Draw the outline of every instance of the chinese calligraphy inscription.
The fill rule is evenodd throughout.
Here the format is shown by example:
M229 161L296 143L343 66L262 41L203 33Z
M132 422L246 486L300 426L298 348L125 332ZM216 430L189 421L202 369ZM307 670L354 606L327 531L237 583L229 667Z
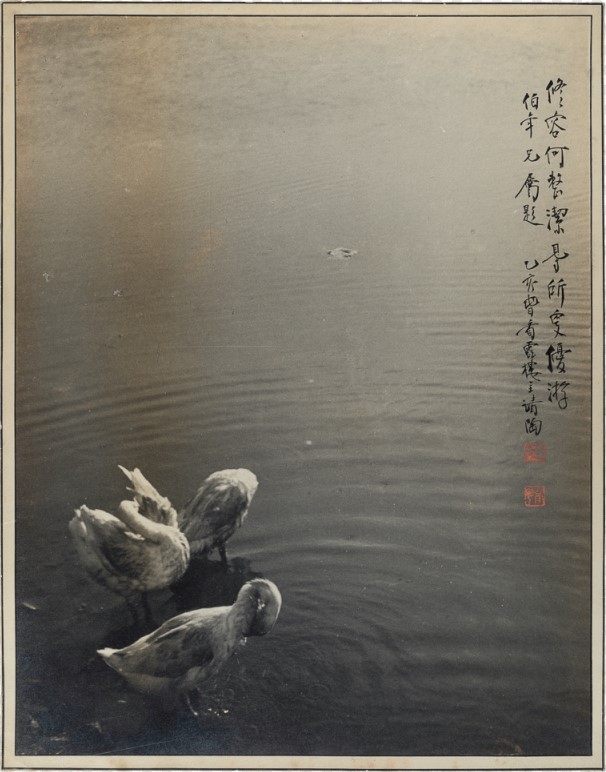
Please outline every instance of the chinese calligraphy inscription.
M526 394L521 402L525 419L524 463L529 464L545 463L547 456L546 443L538 438L543 429L544 409L565 410L569 404L567 390L570 384L566 379L566 358L573 350L566 342L565 319L565 261L572 257L563 244L570 209L566 205L565 167L569 148L563 141L567 130L565 96L567 84L560 78L548 80L543 91L527 91L520 100L525 114L519 124L532 147L526 149L521 163L532 165L524 169L521 184L513 196L521 202L522 224L545 229L545 250L537 254L525 255L523 261L524 275L521 283L525 289L522 304L526 321L516 334L523 339L522 351L524 356L522 374L525 380ZM537 484L524 487L524 506L529 507L544 507L546 503L546 485Z

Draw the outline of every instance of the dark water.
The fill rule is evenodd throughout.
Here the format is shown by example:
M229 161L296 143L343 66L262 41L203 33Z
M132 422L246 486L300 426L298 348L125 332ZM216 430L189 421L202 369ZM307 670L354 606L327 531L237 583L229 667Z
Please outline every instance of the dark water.
M524 322L521 254L545 249L547 234L524 231L515 194L526 141L518 129L520 96L533 83L577 67L581 45L572 26L554 52L513 21L341 20L67 18L18 21L17 475L18 754L324 754L328 755L587 754L590 749L590 653L589 334L586 146L578 125L568 136L575 168L568 195L571 203L566 328L572 345L568 409L543 405L548 461L540 473L524 466L523 357L516 331ZM247 522L229 543L230 570L196 562L177 591L152 599L158 622L184 609L231 603L242 583L256 574L275 580L283 595L283 611L271 636L249 640L204 695L203 718L167 714L134 692L94 654L97 647L123 645L136 638L123 603L85 577L66 529L73 509L83 503L112 511L124 492L118 465L138 466L177 507L184 503L207 474L224 467L249 466L261 481ZM548 507L525 509L522 487L537 480L548 485ZM569 103L579 122L587 120L582 84L572 81ZM326 251L341 245L359 251L350 261L329 260ZM572 22L542 19L543 33Z

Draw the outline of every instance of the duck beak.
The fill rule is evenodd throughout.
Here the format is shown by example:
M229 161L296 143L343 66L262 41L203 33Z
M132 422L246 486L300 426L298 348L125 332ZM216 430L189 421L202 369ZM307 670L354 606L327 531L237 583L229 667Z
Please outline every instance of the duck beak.
M273 628L277 620L278 613L271 615L258 614L255 618L249 630L249 636L263 636L270 632Z
M271 591L260 596L257 602L257 609L256 614L249 631L249 635L262 636L270 632L273 628L278 618L281 607L282 599L277 587L274 585Z

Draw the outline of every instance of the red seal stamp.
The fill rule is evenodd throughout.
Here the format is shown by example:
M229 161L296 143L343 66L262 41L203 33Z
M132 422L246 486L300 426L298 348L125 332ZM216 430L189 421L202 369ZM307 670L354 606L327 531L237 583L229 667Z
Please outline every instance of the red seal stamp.
M527 485L524 489L524 505L531 508L540 507L544 507L546 503L546 487L543 485Z
M524 463L542 463L546 461L547 454L547 450L545 442L541 440L524 443Z

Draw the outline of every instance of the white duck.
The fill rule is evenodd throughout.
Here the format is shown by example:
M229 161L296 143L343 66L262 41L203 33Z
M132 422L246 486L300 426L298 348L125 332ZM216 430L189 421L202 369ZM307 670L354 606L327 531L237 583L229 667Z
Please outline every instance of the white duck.
M80 558L93 579L125 598L134 616L135 622L139 620L139 607L142 602L145 615L149 617L149 609L144 593L166 587L181 578L187 568L190 556L189 543L178 527L177 514L168 500L160 496L137 468L132 472L120 467L134 484L135 500L121 502L116 516L100 510L94 510L84 505L77 510L69 525Z
M227 562L225 547L225 543L242 524L246 516L253 497L258 487L258 479L248 468L218 470L205 479L195 495L179 514L179 525L189 542L192 555L206 555L217 549L224 564Z
M248 636L264 635L271 631L277 619L282 603L280 592L273 582L263 579L253 579L242 586L234 604L230 606L193 610L171 618L154 631L122 649L103 648L97 653L132 686L140 692L168 699L177 694L183 697L192 712L197 715L190 698L205 681L215 675L234 652L237 646Z

